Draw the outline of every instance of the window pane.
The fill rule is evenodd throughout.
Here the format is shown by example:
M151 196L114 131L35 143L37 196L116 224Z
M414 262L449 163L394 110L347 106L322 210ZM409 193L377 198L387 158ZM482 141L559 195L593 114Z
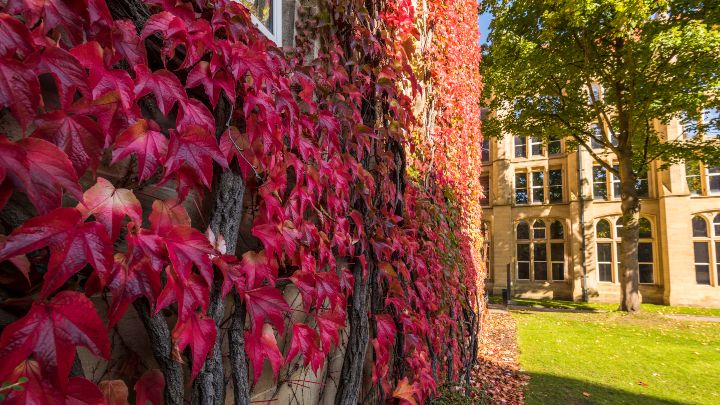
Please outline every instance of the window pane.
M549 196L550 202L562 202L562 171L559 169L549 170Z
M564 280L564 263L552 263L552 278L553 280L557 280L559 281Z
M564 244L562 243L552 243L551 246L551 261L556 262L560 262L564 261Z
M621 197L621 189L620 178L614 174L611 173L611 178L613 189L613 198L616 199L620 199ZM619 171L619 166L614 164L613 168Z
M480 204L483 205L488 205L489 201L489 191L490 193L489 186L490 182L489 181L489 176L481 176L480 179L480 185L482 189L480 200Z
M716 275L718 279L717 282L719 286L720 284L720 240L719 242L715 242L716 263Z
M596 228L596 238L605 238L610 239L611 237L610 225L608 221L606 220L601 220L597 223Z
M594 198L603 199L607 199L608 196L607 191L607 186L606 182L607 176L605 168L600 166L594 166L593 169L593 194Z
M532 179L533 203L544 203L544 172L532 172Z
M518 223L517 228L517 239L520 240L528 240L530 232L529 231L529 226L527 222L523 221L522 221Z
M529 262L530 258L530 249L529 244L518 244L517 247L517 258L518 262L527 261Z
M693 237L708 237L707 227L707 223L703 218L699 217L694 217L692 220Z
M487 139L483 139L482 141L481 156L481 161L484 162L489 162L490 158L490 149L489 140Z
M717 214L714 218L713 222L714 226L714 233L715 237L720 237L720 214Z
M636 188L639 197L647 197L649 194L648 178L647 171L643 172L644 173L639 173L636 179Z
M612 263L612 243L597 243L597 248L598 262L603 262Z
M240 0L241 3L247 7L250 11L268 30L272 32L273 28L273 18L272 20L273 13L272 4L272 0Z
M645 218L640 218L639 223L639 237L642 238L652 238L652 233L651 224L649 220Z
M720 111L716 108L712 108L703 110L703 115L704 137L707 138L714 138L720 136Z
M696 263L695 267L696 277L696 283L700 285L710 285L710 278L709 265L705 264L700 265Z
M708 243L704 242L694 242L694 256L696 264L709 264L709 248Z
M702 187L700 170L700 166L698 161L688 161L685 163L686 173L686 178L690 194L694 195L698 195L702 194Z
M515 157L527 157L527 148L526 144L527 142L527 138L525 137L519 136L515 136L514 138L515 152Z
M720 193L720 166L716 166L708 168L708 188L711 193Z
M564 239L564 228L561 222L557 220L551 224L551 229L550 231L552 240L553 239Z
M537 280L546 280L548 279L547 275L547 263L545 262L536 262L538 261L534 262L534 279Z
M638 244L638 261L644 263L649 263L653 262L653 254L652 243L642 242Z
M542 141L536 139L531 137L530 139L531 151L532 156L536 156L543 155L543 146Z
M537 243L535 244L534 245L534 260L535 262L542 261L542 262L547 261L547 249L545 243Z
M645 264L641 263L640 265L639 263L639 273L640 283L647 283L649 284L654 282L653 273L653 264Z
M557 155L561 153L561 141L558 139L553 139L548 142L548 150L550 155Z
M604 282L612 282L612 271L611 264L609 263L600 263L598 266L598 271L599 281Z
M621 239L622 239L622 235L623 221L622 217L621 217L616 220L616 238Z
M515 177L516 199L516 204L528 204L527 181L527 173L516 173Z
M602 143L596 140L597 139L603 139L602 128L597 124L595 124L593 128L593 133L594 137L592 138L591 139L591 148L594 149L599 149L604 147Z
M541 220L537 220L533 225L533 238L536 239L545 239L546 235L546 229L544 221Z
M529 262L518 262L518 279L528 280L530 277L530 266Z

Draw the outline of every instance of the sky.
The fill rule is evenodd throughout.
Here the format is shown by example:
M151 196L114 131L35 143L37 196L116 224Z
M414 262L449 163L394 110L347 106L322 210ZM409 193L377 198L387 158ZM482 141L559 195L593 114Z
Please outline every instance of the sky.
M488 27L492 17L489 13L484 13L479 16L478 21L480 32L480 44L487 44L487 37L489 33L489 29Z

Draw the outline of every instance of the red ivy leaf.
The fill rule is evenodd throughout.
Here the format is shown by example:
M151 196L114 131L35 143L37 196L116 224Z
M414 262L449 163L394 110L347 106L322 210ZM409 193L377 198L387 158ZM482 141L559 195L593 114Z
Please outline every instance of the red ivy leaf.
M61 111L56 111L37 118L34 122L37 128L32 136L44 139L54 144L64 151L72 163L78 177L82 176L89 167L95 172L101 154L104 138L96 122L83 115L68 115Z
M407 376L398 383L396 388L393 393L393 397L407 402L413 405L417 403L414 397L416 390L414 386L409 384Z
M326 355L321 351L318 345L318 336L315 330L304 324L295 324L293 327L293 336L286 360L287 363L294 358L297 354L301 354L304 359L303 366L311 365L313 371L317 376L317 372L323 364Z
M61 48L53 46L45 48L39 56L39 60L37 64L37 74L51 74L55 79L59 93L59 96L63 106L69 106L74 102L75 90L79 90L84 96L89 96L88 81L87 74L79 62L73 55Z
M135 66L147 63L147 57L145 48L139 37L133 22L129 20L117 20L113 22L112 37L114 50L124 57L128 61L131 66Z
M0 13L0 57L6 57L13 58L19 51L21 59L33 52L34 48L30 33L25 25L21 21L14 17L4 13Z
M131 190L121 188L117 189L107 180L99 176L95 185L86 191L82 202L76 206L85 219L92 215L101 223L105 226L113 241L117 239L120 231L122 221L126 215L133 221L139 224L142 222L142 211L140 203Z
M148 401L152 405L161 405L163 401L163 397L165 384L165 379L163 373L158 369L152 369L145 372L141 378L135 384L134 388L136 395L136 405L147 405Z
M32 218L13 231L0 251L0 261L47 246L50 248L50 258L40 297L45 298L62 286L69 278L84 267L88 263L97 271L101 281L106 282L112 266L112 245L103 226L97 222L84 223L79 211L74 208L59 208L45 215Z
M106 405L105 399L102 393L94 383L82 377L73 377L70 380L66 389L65 405Z
M42 368L52 374L56 385L63 388L67 383L67 377L74 360L77 346L84 346L95 355L109 359L110 345L106 330L92 303L81 293L69 291L59 292L50 302L36 301L27 315L6 327L0 337L0 381L5 381L14 368L30 355L41 364Z
M214 108L217 104L221 94L221 90L224 90L226 95L231 103L234 103L236 96L234 79L223 70L215 72L211 72L210 62L200 61L188 74L186 86L190 88L197 86L202 85Z
M42 104L40 88L37 75L23 63L16 60L5 57L0 57L0 108L5 107L9 108L13 115L25 130L36 114L38 109Z
M179 352L182 352L189 344L192 352L192 372L191 379L194 379L202 367L209 352L215 342L217 331L216 326L213 320L193 312L187 319L178 321L173 331L173 339Z
M188 226L177 226L172 228L164 239L165 245L167 249L169 258L175 270L184 282L191 270L193 264L195 264L208 285L212 285L213 271L210 255L215 253L215 251L205 235L195 229Z
M129 393L127 386L123 380L104 380L99 383L99 388L103 395L107 405L126 405Z
M316 316L316 320L320 333L323 351L328 352L332 343L339 344L339 331L344 327L345 319L345 314L337 310L333 311L328 311L320 313Z
M262 371L264 359L267 358L270 362L276 380L283 361L283 357L278 348L276 339L272 327L266 323L261 330L254 331L250 330L245 333L245 350L247 354L253 370L253 382L257 381Z
M167 116L176 101L187 101L187 95L182 85L177 77L169 71L163 69L151 72L147 66L143 64L134 67L136 75L135 86L135 96L139 98L151 93L155 96L159 108L162 113Z
M139 178L141 181L149 178L154 174L158 167L161 159L166 155L168 142L166 137L160 132L154 121L148 121L144 119L139 119L120 134L115 143L115 148L112 154L112 162L113 164L125 158L132 153L136 154L138 161L138 168Z
M183 205L176 200L155 200L152 205L152 211L149 217L152 230L159 235L165 235L177 226L185 226L189 227L191 224L191 220Z
M112 295L112 301L108 311L108 327L111 328L117 323L126 311L128 306L137 299L143 296L147 298L149 302L153 303L160 293L161 287L160 274L153 270L148 259L143 260L131 268L127 264L122 255L116 255L113 269L113 273L108 284L108 288Z
M245 292L244 297L250 317L252 330L257 333L261 328L266 319L269 319L281 334L284 328L283 312L289 311L289 307L286 302L280 291L273 287L266 286Z

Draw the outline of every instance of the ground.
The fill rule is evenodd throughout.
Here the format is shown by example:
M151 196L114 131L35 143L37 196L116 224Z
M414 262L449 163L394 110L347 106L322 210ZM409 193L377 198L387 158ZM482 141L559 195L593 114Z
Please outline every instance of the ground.
M720 322L706 322L720 319L711 317L718 314L718 310L652 306L644 306L641 314L631 315L613 311L614 306L547 301L522 300L509 312L517 324L520 369L530 378L525 391L526 404L720 404ZM505 339L508 326L504 326L498 334ZM518 397L504 403L521 403L523 397ZM499 358L513 356L504 354Z

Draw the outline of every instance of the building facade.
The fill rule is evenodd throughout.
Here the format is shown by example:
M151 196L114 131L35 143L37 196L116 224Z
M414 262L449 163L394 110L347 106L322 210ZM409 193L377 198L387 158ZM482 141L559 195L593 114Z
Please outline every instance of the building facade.
M586 150L571 150L563 139L545 143L532 138L506 136L501 139L485 140L481 180L485 190L483 199L486 236L486 258L489 271L486 286L489 293L499 295L510 281L514 297L581 300L585 288L589 301L619 303L620 295L618 250L622 225L619 180L596 162ZM640 243L638 249L640 268L640 290L644 302L674 305L720 306L720 162L710 165L694 162L673 165L661 171L661 162L653 162L637 184L641 197ZM720 139L717 129L699 134L673 120L668 125L656 124L656 129L663 139L685 139L697 136ZM611 165L614 157L611 152L595 149ZM705 114L706 119L713 118L717 109Z

